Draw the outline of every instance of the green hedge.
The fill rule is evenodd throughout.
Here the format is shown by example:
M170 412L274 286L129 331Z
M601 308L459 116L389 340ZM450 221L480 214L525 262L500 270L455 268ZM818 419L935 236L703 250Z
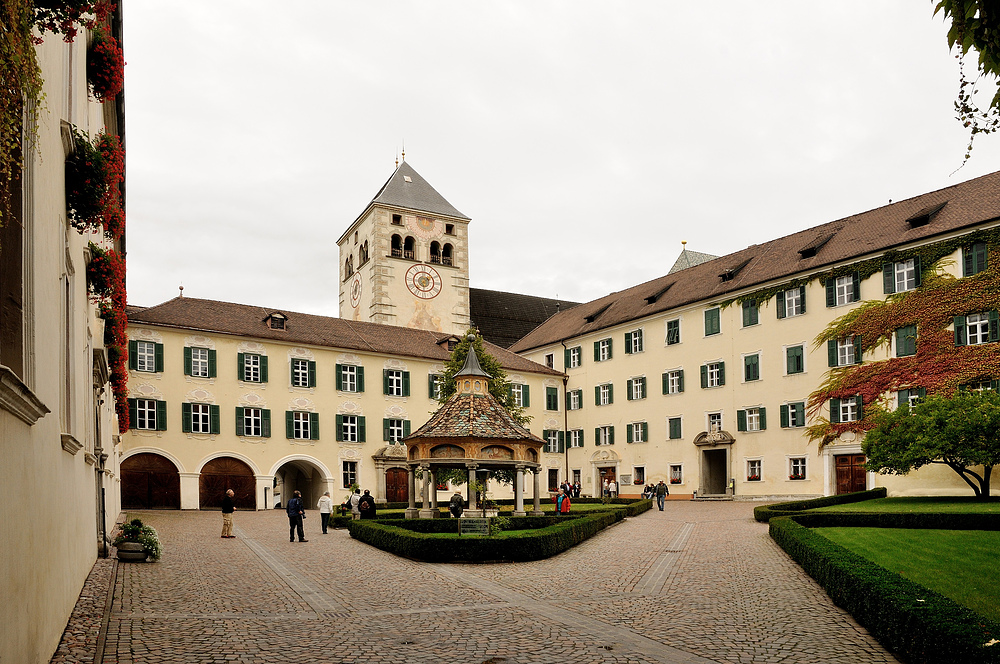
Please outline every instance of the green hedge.
M838 514L829 513L773 518L769 524L770 536L813 578L821 585L837 605L845 609L884 646L902 659L912 664L1000 664L1000 644L990 647L983 645L1000 636L1000 625L941 595L891 572L812 531L805 524L813 526L855 525L859 517L877 517L882 515ZM939 515L912 515L922 517Z
M455 532L457 525L452 519L433 519L411 520L398 525L374 520L351 521L347 525L352 537L376 547L404 557L427 562L527 561L550 557L580 543L612 524L648 510L652 501L644 500L605 510L560 517L553 516L512 518L510 526L518 532L507 532L491 537L470 536L458 538L437 537L436 532Z
M757 521L767 523L772 517L794 515L804 510L834 505L858 502L886 497L887 491L883 486L870 490L838 495L828 496L812 499L786 502L755 507L754 516Z

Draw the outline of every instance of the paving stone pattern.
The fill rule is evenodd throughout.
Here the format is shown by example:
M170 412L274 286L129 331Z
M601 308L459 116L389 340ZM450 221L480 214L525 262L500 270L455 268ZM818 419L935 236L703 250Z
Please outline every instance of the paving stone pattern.
M288 543L284 511L235 513L236 539L220 539L221 517L217 512L145 512L138 515L158 530L165 549L158 563L118 565L100 661L81 653L81 628L71 621L60 652L78 657L52 661L99 661L108 664L210 663L218 662L359 664L373 662L414 663L537 664L691 664L760 662L865 664L897 661L847 615L768 538L766 526L753 521L751 503L669 501L664 512L654 510L610 528L576 548L548 560L513 564L473 565L427 564L401 559L352 540L345 529L321 535L318 518L306 519L307 543ZM79 608L73 616L91 626L101 620Z

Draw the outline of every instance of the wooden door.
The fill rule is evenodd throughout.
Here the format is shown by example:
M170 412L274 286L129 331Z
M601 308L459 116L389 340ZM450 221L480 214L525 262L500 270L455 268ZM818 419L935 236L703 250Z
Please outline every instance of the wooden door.
M865 455L839 455L835 457L837 487L836 491L837 495L866 490L867 486L867 478L864 464L866 459Z
M252 469L246 464L236 459L225 457L221 457L208 462L203 468L200 476L199 497L201 509L217 509L221 507L222 499L227 489L233 489L235 508L243 510L256 510L256 482Z
M127 458L122 462L120 470L122 482L121 491L123 509L180 509L180 487L179 474L173 463L158 454L143 453Z
M386 500L389 502L408 502L408 473L406 469L398 468L391 468L386 471Z

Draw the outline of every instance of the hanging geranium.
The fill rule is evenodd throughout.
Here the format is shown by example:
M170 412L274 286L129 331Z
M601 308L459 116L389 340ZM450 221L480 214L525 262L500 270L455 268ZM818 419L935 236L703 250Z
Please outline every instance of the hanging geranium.
M113 13L117 3L106 0L34 0L34 23L40 33L51 32L64 35L64 41L72 42L77 34L79 25L90 30L107 23ZM43 38L39 37L34 41L41 44Z
M88 288L93 300L99 303L112 302L116 290L124 288L125 272L125 264L117 252L110 250L105 250L90 242L89 247L91 257L86 269Z
M104 171L107 188L103 201L102 210L102 220L106 237L114 239L120 238L125 229L125 216L121 204L121 186L124 181L124 173L125 157L120 141L117 136L102 133L97 139L96 144L97 149L104 161Z
M91 244L91 261L88 265L88 284L101 280L102 290L108 295L100 301L99 314L105 322L104 344L107 350L112 391L115 397L120 433L127 431L130 425L128 402L128 373L127 369L128 349L125 278L125 261L117 253L103 250ZM90 281L92 274L95 281Z
M112 99L122 90L124 83L124 62L123 52L116 39L102 30L97 30L87 53L87 78L92 92L96 98L102 102Z
M124 179L124 155L117 136L102 134L92 143L74 127L72 131L74 138L74 152L66 159L65 170L67 215L71 224L81 232L104 229L106 236L117 239L124 230L124 215L120 202L120 186Z

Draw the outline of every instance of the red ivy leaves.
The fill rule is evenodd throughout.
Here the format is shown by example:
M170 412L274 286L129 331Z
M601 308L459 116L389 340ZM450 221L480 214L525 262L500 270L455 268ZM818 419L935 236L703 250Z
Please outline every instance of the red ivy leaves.
M97 30L87 54L87 78L94 96L102 102L115 97L122 89L124 85L124 69L125 63L122 50L115 38L101 30Z
M88 29L93 29L109 20L115 9L117 3L106 0L34 0L34 22L40 33L48 31L56 34L63 33L64 41L68 43L73 41L78 33L78 25ZM43 39L39 37L34 39L35 43L41 44Z

